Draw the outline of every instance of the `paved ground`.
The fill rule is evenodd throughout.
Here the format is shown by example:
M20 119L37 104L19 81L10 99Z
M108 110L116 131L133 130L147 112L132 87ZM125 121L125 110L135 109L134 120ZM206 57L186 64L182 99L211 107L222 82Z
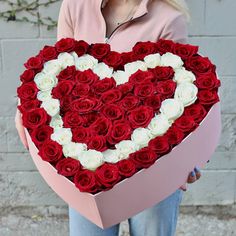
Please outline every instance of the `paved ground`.
M29 207L20 207L16 208L0 208L0 236L68 236L68 217L66 208L56 207L39 207L35 208ZM236 205L233 206L223 207L216 206L214 207L181 207L176 236L236 236ZM121 226L120 236L129 236L127 222L123 222Z

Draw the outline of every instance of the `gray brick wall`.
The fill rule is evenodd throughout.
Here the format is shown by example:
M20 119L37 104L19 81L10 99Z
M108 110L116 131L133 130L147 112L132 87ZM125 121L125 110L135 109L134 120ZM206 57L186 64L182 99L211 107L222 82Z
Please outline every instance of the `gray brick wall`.
M193 184L188 186L188 191L184 194L183 205L199 205L232 204L236 202L236 108L235 104L236 96L236 29L235 25L236 17L234 13L236 6L236 0L187 0L191 9L192 19L189 25L189 42L200 46L202 53L209 56L217 66L219 75L222 82L221 94L222 102L222 111L223 129L220 144L211 160L202 171L202 176L200 180ZM19 84L18 76L23 70L22 63L30 56L36 53L45 44L53 44L55 41L56 30L48 32L44 27L36 27L31 25L16 23L7 23L0 20L0 137L0 206L7 205L19 206L24 205L36 206L43 205L66 205L48 186L41 177L34 165L29 155L24 149L17 135L14 124L14 119L16 103L16 88ZM43 14L48 14L57 19L60 4L56 4L48 9L38 9Z

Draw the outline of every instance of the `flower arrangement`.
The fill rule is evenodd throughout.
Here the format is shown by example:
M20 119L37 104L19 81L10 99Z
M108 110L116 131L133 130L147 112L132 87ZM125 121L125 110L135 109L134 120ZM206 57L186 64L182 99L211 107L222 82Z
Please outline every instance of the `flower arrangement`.
M197 128L212 106L219 101L218 90L220 83L215 71L216 68L209 59L198 54L198 47L193 45L176 43L170 40L160 40L156 42L137 42L130 52L118 52L112 51L109 44L99 43L89 44L82 40L77 41L70 38L63 38L53 46L46 45L36 56L29 58L25 64L26 70L20 75L21 85L16 89L21 102L18 107L22 114L22 120L39 152L39 156L56 168L57 172L70 180L82 192L88 192L93 194L111 189L114 185L126 178L130 177L143 168L148 168L179 144L192 132Z

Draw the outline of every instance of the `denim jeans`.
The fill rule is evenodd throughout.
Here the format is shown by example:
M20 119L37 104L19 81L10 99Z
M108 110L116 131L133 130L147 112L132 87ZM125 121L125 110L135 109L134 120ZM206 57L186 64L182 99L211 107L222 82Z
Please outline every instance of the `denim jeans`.
M177 189L176 191L166 198L157 204L152 207L147 209L128 219L129 224L130 236L174 236L176 228L179 211L179 206L182 200L183 190ZM102 229L85 218L81 215L75 210L69 206L69 220L70 236L118 236L119 232L119 223L106 229Z

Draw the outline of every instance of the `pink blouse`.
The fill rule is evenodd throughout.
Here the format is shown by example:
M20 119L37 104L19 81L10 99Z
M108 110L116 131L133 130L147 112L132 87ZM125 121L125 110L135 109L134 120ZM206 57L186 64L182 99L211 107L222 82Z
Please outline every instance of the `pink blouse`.
M161 0L142 0L131 20L128 20L120 25L113 31L108 38L106 34L106 24L101 11L101 7L104 0L63 0L60 10L58 22L57 35L57 40L67 37L75 38L77 40L82 39L89 43L103 42L109 43L112 50L120 52L130 51L135 43L138 41L156 41L161 38L173 40L182 43L187 43L187 23L183 14L168 4ZM15 118L16 126L22 142L27 147L24 131L20 114L18 110ZM185 189L185 184L180 188Z
M63 0L59 15L57 36L58 40L65 37L69 37L77 39L77 40L82 39L89 43L102 42L106 42L111 45L111 49L119 52L131 50L133 45L138 41L156 41L160 38L170 39L184 43L187 41L187 24L184 15L180 12L161 0L142 0L131 20L128 20L120 25L115 29L107 40L105 21L101 11L101 7L104 0L89 0L85 1L79 0Z

